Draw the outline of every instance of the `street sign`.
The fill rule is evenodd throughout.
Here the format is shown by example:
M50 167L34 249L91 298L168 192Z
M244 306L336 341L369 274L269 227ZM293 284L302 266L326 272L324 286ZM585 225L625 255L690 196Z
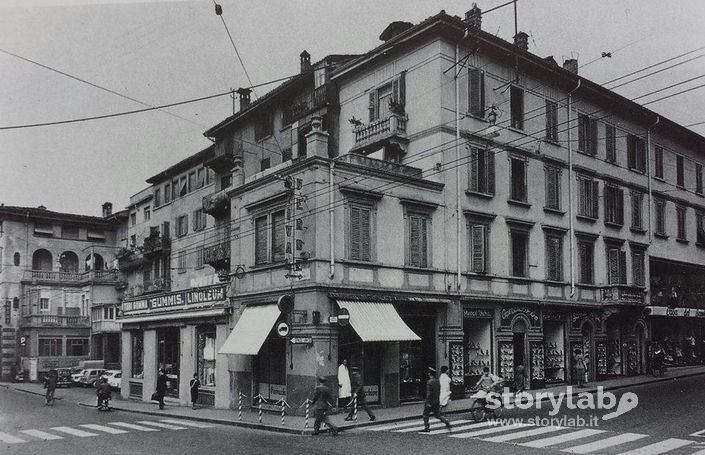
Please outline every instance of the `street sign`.
M290 330L289 325L284 321L277 323L276 331L278 336L282 338L286 338L289 334Z
M289 340L291 344L313 344L313 342L312 337L293 337Z
M286 294L279 297L277 304L279 309L282 313L287 314L294 310L294 295Z
M337 317L338 321L338 324L342 327L344 327L348 325L350 320L350 316L349 311L345 308L341 308L338 313Z
M27 340L25 336L21 336L20 339L20 345L21 347L25 347L26 346L26 342Z
M338 316L329 316L329 323L333 324L334 323L338 323Z

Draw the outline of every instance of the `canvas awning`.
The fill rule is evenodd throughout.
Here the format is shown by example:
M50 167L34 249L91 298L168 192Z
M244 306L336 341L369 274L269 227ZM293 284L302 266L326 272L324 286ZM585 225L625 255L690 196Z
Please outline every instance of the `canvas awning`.
M276 304L269 304L258 306L249 306L245 308L236 325L226 340L219 352L221 354L230 354L257 355L262 345L269 334L274 324L280 315L280 311Z
M420 337L418 336L407 326L391 303L337 300L339 307L347 309L350 315L350 324L363 341L368 342L391 341L420 341Z

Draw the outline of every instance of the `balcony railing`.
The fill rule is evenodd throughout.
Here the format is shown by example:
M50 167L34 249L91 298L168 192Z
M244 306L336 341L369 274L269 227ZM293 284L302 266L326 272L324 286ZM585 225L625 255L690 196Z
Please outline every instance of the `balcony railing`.
M90 321L89 317L85 316L43 315L32 314L23 316L20 324L24 327L56 327L79 328L90 328Z
M406 133L408 117L404 114L395 113L391 113L388 117L355 127L353 131L355 138L355 145L354 149L362 149L369 145L376 144L380 142L394 137L404 139L406 139Z
M130 252L130 253L125 252L122 256L118 258L118 266L120 270L128 270L136 268L140 266L144 263L144 256L134 249L130 250L126 250Z
M323 107L328 103L332 101L332 99L329 95L330 91L327 85L323 85L306 94L305 94L294 99L289 106L284 109L283 118L283 122L285 125L293 122Z
M147 256L152 255L160 254L170 252L171 242L170 238L162 235L159 236L150 237L144 238L143 249L143 254Z
M626 304L644 304L645 300L645 295L644 288L635 286L621 285L610 285L602 287L602 301Z
M93 333L115 332L119 333L121 329L121 325L119 322L112 320L102 320L98 321L92 321L91 326Z
M366 167L372 169L402 176L408 177L421 178L423 173L422 169L368 157L357 153L350 153L340 157L339 160L348 163Z
M89 281L100 282L118 282L120 278L119 270L93 270L84 273L84 279Z
M203 263L211 265L214 269L229 268L230 254L230 242L223 242L215 245L204 247L203 252Z
M215 218L219 218L226 216L230 213L230 199L225 189L220 191L203 197L203 212L209 214Z
M169 280L165 279L156 279L152 280L144 280L143 292L146 293L160 292L169 291L171 288L171 284Z
M116 270L111 270L101 271L93 270L81 273L77 272L29 270L24 272L23 281L74 283L78 284L88 282L115 282L119 281L119 272Z

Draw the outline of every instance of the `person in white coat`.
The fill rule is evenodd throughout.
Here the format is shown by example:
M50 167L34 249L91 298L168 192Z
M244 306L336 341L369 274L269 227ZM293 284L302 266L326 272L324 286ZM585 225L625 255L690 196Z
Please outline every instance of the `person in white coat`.
M347 406L350 400L351 394L351 382L350 378L346 359L344 359L340 365L338 369L338 385L339 389L338 398L338 404L340 408Z
M451 392L450 387L451 383L451 379L448 373L448 366L441 366L441 373L439 378L440 386L440 404L442 408L448 405L450 401Z

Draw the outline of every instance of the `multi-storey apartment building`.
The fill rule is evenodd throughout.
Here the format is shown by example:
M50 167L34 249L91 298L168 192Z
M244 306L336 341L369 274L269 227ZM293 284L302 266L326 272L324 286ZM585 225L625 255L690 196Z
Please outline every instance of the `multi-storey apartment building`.
M112 204L106 203L103 207L103 218L55 212L42 207L37 208L0 206L0 264L0 290L4 303L2 350L2 377L9 380L20 369L28 371L31 379L36 380L50 368L76 366L80 360L103 359L108 364L119 365L119 328L103 326L101 322L91 321L91 313L104 313L114 319L119 301L116 286L119 282L118 270L114 268L115 246L120 235L121 213L112 214Z

